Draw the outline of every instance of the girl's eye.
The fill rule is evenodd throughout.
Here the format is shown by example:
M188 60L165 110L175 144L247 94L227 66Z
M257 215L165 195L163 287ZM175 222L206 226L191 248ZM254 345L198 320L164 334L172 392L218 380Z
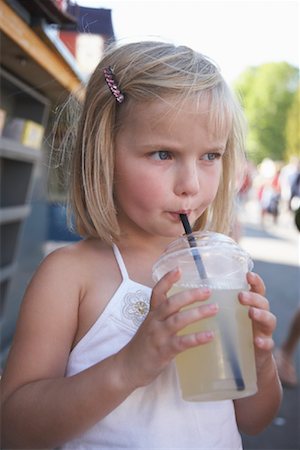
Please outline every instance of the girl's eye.
M163 160L167 160L171 159L171 155L170 152L161 150L162 151L158 151L151 154L153 155L151 155L153 159L163 161Z
M220 154L222 153L208 153L204 155L203 155L201 159L208 161L212 161L220 159L222 155Z

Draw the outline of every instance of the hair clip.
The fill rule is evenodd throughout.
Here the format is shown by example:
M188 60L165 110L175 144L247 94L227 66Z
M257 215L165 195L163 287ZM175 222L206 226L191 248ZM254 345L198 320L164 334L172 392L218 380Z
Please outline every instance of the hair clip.
M124 96L121 92L119 88L116 80L114 76L113 70L109 65L109 67L103 69L105 80L111 92L118 102L121 103L124 101Z

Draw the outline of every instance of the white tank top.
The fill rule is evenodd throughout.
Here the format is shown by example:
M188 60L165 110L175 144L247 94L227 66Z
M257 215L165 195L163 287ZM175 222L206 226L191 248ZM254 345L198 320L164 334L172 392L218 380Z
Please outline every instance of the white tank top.
M238 450L242 449L241 438L237 428L232 400L208 402L187 402L182 399L178 382L175 364L171 363L150 385L137 389L113 411L82 435L61 447L65 450L133 449L195 449ZM118 248L114 245L113 250L121 272L123 280L103 312L91 328L71 352L67 367L66 376L70 376L78 373L117 352L129 342L146 316L149 308L151 289L130 279Z

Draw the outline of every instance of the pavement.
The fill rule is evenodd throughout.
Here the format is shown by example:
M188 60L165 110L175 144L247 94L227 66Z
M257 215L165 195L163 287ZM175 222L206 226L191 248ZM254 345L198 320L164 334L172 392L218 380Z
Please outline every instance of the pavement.
M284 211L279 217L276 225L270 216L265 218L264 224L261 224L259 209L256 201L250 201L241 207L240 215L241 231L240 245L249 252L254 262L254 271L261 275L266 285L266 296L269 300L271 309L277 318L277 326L274 336L275 345L279 346L286 336L290 322L300 302L300 280L299 273L300 251L299 242L300 234L295 225L291 213ZM283 400L279 411L276 417L268 427L261 433L255 436L249 436L243 435L244 450L300 450L300 383L296 388L283 388ZM297 347L295 358L295 364L299 381L300 381L300 341Z

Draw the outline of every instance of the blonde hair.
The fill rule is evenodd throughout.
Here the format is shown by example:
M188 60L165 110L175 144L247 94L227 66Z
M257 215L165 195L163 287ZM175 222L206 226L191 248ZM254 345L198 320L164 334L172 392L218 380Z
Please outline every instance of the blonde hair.
M210 118L216 131L229 130L229 136L223 162L222 176L216 197L208 209L196 222L194 229L199 230L208 227L212 230L226 233L230 228L236 185L238 163L244 159L244 120L240 106L221 75L216 65L208 58L184 46L176 46L163 42L143 41L145 42L131 43L119 47L115 45L108 48L103 58L94 71L87 86L85 99L77 129L76 141L70 157L71 162L69 192L69 203L74 219L76 231L84 237L95 237L110 242L119 238L120 234L114 200L114 145L119 123L119 111L133 102L144 102L174 96L177 102L190 97L197 98L207 94L210 101ZM108 88L104 78L103 68L112 67L120 89L125 97L124 104L119 104Z

